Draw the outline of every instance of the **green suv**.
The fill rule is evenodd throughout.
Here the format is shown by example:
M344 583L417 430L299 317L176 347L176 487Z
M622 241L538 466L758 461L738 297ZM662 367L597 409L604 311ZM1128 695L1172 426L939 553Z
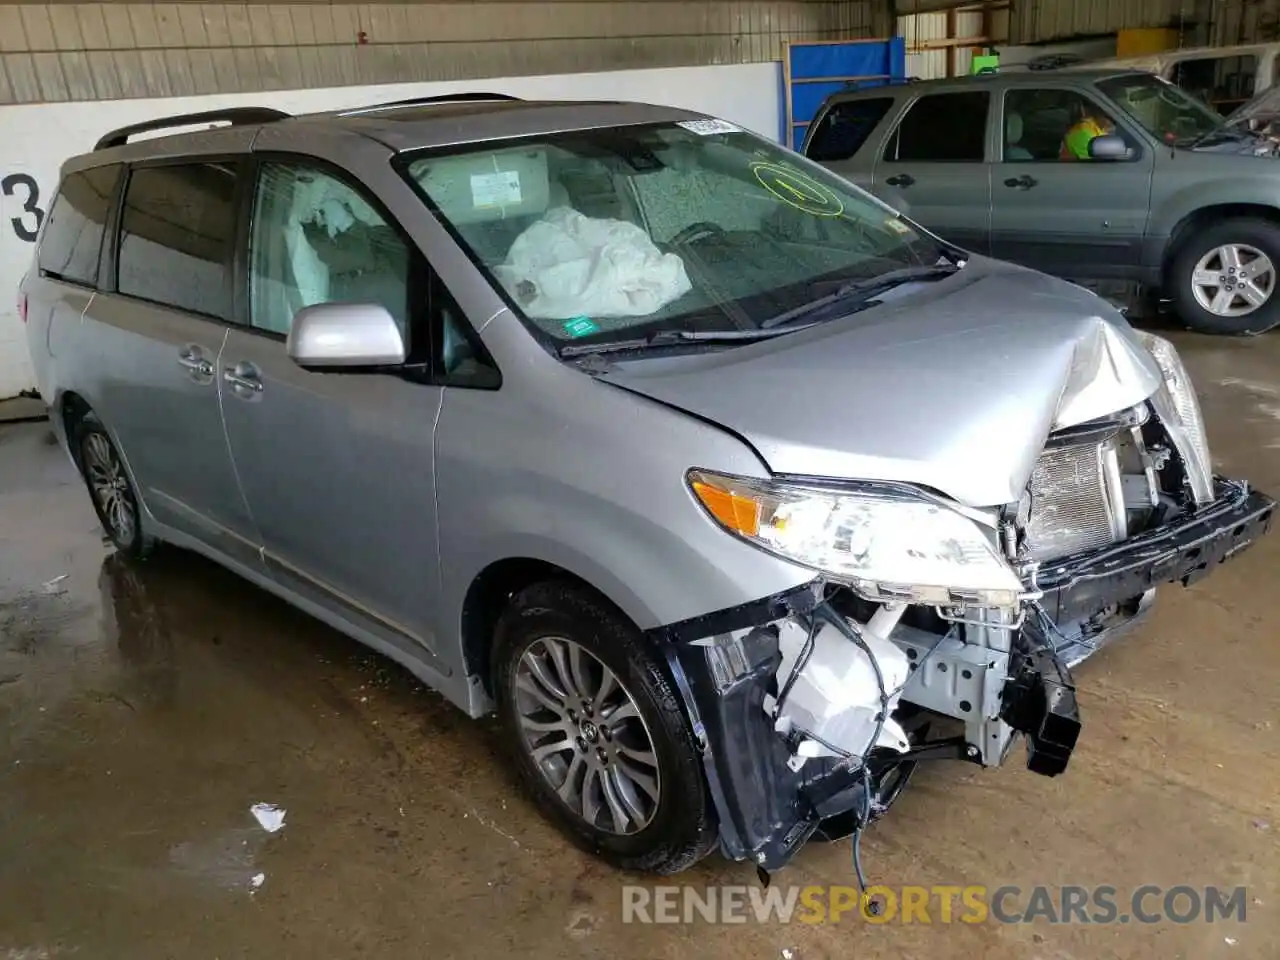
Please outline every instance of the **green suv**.
M1280 167L1270 166L1280 155L1268 124L1280 106L1280 91L1269 90L1226 119L1157 75L1129 70L1067 69L1025 71L841 91L824 102L808 131L803 152L959 246L1079 281L1136 282L1170 300L1185 325L1207 333L1254 334L1280 324L1280 296L1275 295L1280 251ZM1105 132L1088 142L1086 158L1070 151L1068 134L1080 124L1096 124Z

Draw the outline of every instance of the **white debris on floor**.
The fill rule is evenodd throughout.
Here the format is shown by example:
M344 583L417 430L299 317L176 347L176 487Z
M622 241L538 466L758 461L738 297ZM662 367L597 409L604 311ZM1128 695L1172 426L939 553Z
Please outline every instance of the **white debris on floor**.
M273 804L265 803L256 803L251 807L250 811L264 830L269 833L274 833L283 828L287 811Z

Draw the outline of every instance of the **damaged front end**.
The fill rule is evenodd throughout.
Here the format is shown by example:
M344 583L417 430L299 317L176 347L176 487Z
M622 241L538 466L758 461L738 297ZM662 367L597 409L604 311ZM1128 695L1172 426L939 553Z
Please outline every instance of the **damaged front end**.
M1241 482L1213 475L1198 404L1178 355L1167 341L1143 335L1161 383L1140 402L1098 415L1100 369L1118 369L1103 356L1082 359L1077 389L1064 391L1059 415L1018 501L985 511L962 506L934 491L893 483L837 483L790 477L769 483L694 471L689 484L706 509L726 530L782 557L802 560L821 572L811 583L792 592L656 630L693 725L719 819L722 851L771 872L786 864L809 838L846 836L883 814L899 795L919 762L943 758L999 766L1020 734L1025 741L1028 769L1051 777L1065 771L1082 728L1071 669L1145 613L1160 583L1194 583L1268 530L1275 502Z

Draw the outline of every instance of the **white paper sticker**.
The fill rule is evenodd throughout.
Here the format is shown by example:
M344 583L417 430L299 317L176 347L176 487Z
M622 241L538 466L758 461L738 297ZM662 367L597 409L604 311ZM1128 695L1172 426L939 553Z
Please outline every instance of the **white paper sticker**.
M677 122L679 126L701 136L740 132L738 127L726 121L714 118Z
M499 171L497 172L472 175L470 179L473 207L484 208L521 204L522 198L519 171Z

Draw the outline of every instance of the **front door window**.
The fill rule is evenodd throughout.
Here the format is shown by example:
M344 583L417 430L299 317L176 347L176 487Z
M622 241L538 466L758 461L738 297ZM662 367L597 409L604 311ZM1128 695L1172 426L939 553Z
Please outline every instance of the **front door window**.
M349 185L322 170L298 164L270 162L262 165L255 202L250 255L250 324L258 329L286 335L298 309L320 303L340 301L382 304L400 324L408 340L410 253L404 240L371 203Z

